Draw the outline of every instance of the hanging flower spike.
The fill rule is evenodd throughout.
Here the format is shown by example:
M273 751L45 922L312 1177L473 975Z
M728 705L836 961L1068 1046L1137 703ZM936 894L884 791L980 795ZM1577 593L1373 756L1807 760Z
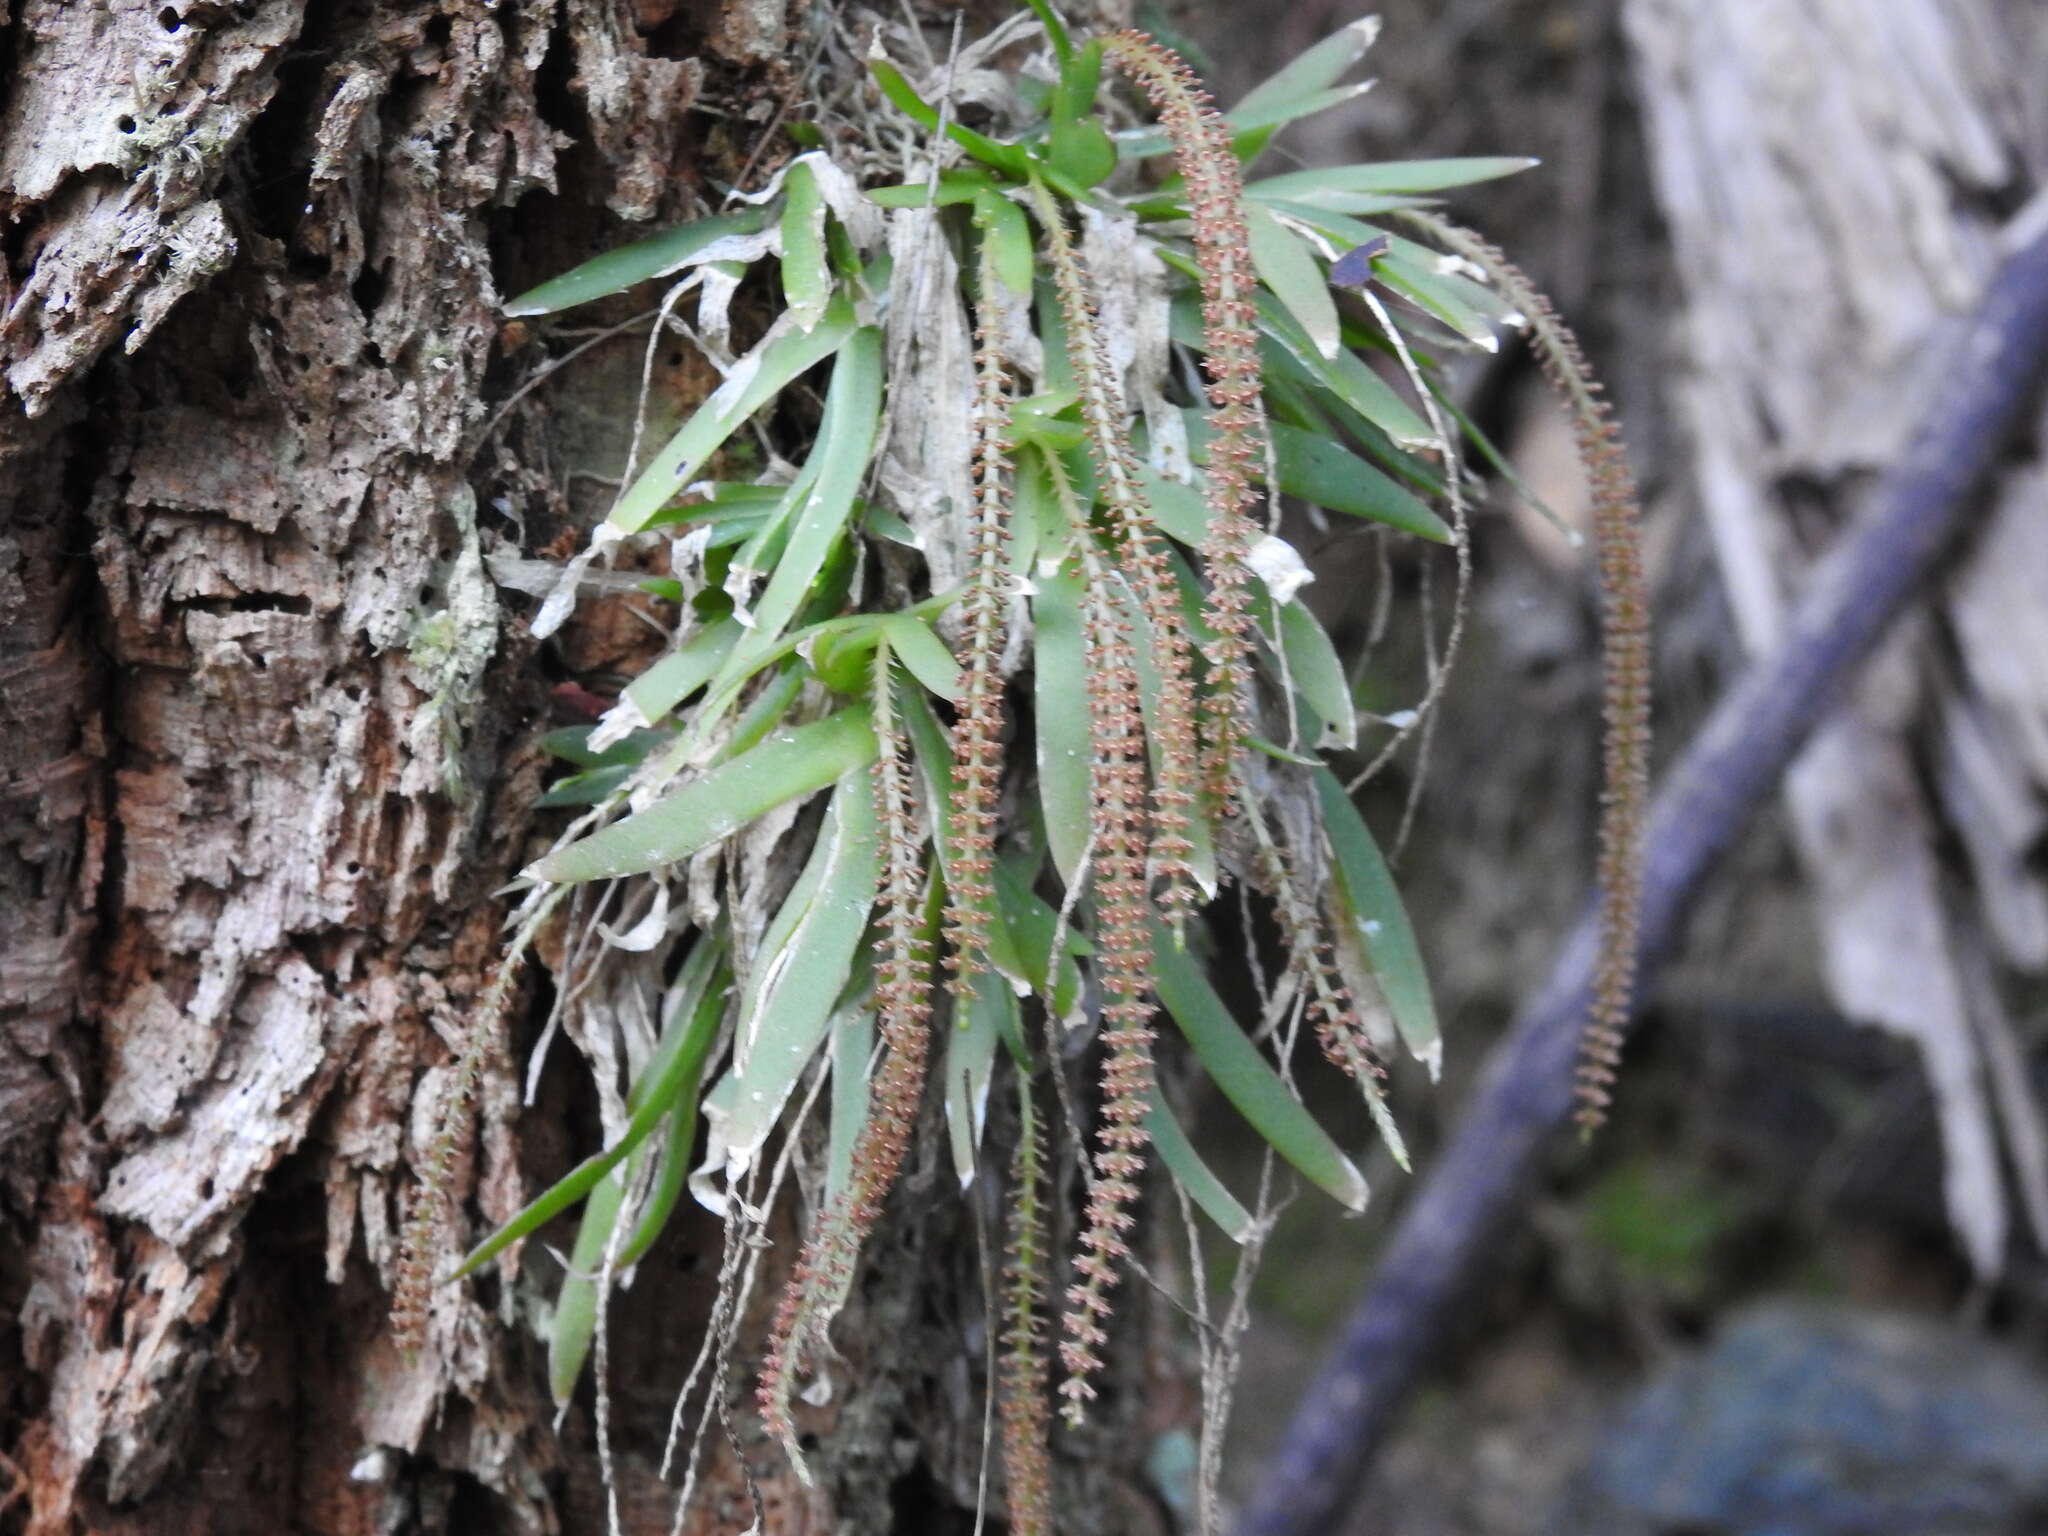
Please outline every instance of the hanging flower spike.
M1212 105L1211 97L1179 55L1142 32L1125 30L1106 39L1104 56L1143 89L1173 146L1186 189L1201 280L1204 332L1213 436L1207 475L1208 531L1201 551L1210 583L1204 618L1216 638L1208 649L1209 687L1205 700L1205 785L1226 817L1236 811L1244 789L1239 755L1250 732L1247 700L1252 632L1247 554L1258 532L1245 512L1252 501L1251 469L1265 454L1261 375L1256 342L1256 277L1244 213L1242 175L1228 125Z
M1589 1136L1604 1122L1630 1016L1637 958L1643 842L1649 795L1650 703L1652 675L1648 588L1641 547L1639 498L1618 426L1575 336L1542 292L1499 249L1474 233L1432 215L1412 212L1406 216L1446 248L1484 269L1528 322L1532 346L1550 383L1571 410L1580 457L1591 485L1603 628L1603 785L1598 868L1600 945L1577 1071L1578 1123Z
M1078 386L1087 442L1123 573L1137 595L1149 628L1161 679L1155 721L1160 755L1158 779L1153 791L1153 829L1149 851L1152 869L1165 879L1160 907L1170 929L1178 934L1196 899L1188 833L1195 807L1193 766L1197 760L1192 649L1170 560L1156 532L1130 448L1126 405L1100 331L1092 287L1059 209L1042 185L1033 185L1066 331L1069 360Z
M1012 1202L1003 1295L1004 1315L999 1405L1008 1512L1012 1536L1052 1536L1048 1395L1049 1375L1041 1310L1047 1261L1044 1197L1046 1159L1044 1130L1034 1111L1028 1078L1019 1068L1019 1137L1012 1164Z
M778 1307L756 1394L765 1429L781 1441L801 1477L809 1481L789 1411L794 1377L830 1319L830 1299L844 1294L860 1252L903 1165L921 1105L930 1041L932 969L929 943L919 934L924 849L913 810L907 742L895 713L893 659L886 639L877 648L874 666L874 727L880 749L873 773L883 859L879 904L883 931L874 997L885 1056L873 1079L869 1109L856 1142L846 1191L832 1208L819 1215Z
M1246 816L1259 842L1254 867L1263 892L1272 900L1275 919L1287 946L1291 967L1307 986L1306 1012L1326 1059L1358 1084L1376 1128L1398 1165L1405 1170L1410 1166L1405 1144L1386 1099L1386 1075L1354 997L1338 971L1328 931L1312 900L1304 894L1287 853L1273 838L1255 807Z
M1095 1391L1088 1378L1098 1371L1120 1263L1130 1253L1123 1234L1132 1226L1149 1137L1143 1123L1152 1076L1152 953L1146 857L1145 750L1137 676L1127 622L1099 559L1084 552L1091 730L1093 734L1094 878L1096 968L1103 994L1100 1126L1073 1283L1067 1289L1060 1353L1067 1375L1060 1388L1067 1422L1078 1426Z
M1002 773L1003 685L998 669L1009 599L1006 554L1009 539L1007 482L1009 384L991 292L996 280L988 242L983 243L980 265L981 302L976 314L975 493L971 574L964 602L967 655L963 691L952 735L953 774L958 798L950 814L953 856L947 872L948 896L946 919L950 946L946 961L955 998L964 998L972 991L974 975L985 966L997 801Z
M401 1226L391 1308L394 1337L402 1357L412 1361L425 1340L434 1285L434 1257L442 1236L444 1216L490 1048L503 1024L515 984L536 935L562 899L559 892L541 899L523 921L503 961L473 1012L472 1030L455 1063L452 1081L438 1115L438 1129L430 1148L426 1167Z

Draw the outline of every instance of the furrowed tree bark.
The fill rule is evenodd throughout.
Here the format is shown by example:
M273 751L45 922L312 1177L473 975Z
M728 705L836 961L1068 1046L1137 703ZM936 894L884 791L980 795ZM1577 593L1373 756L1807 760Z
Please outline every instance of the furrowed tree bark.
M505 1330L456 1292L443 1297L422 1359L406 1365L384 1341L395 1204L497 940L491 891L518 850L536 783L531 762L500 763L535 711L521 646L483 575L479 493L556 518L526 461L502 450L475 460L478 403L499 351L494 247L515 204L557 184L570 140L548 115L583 114L615 208L645 217L683 165L678 127L700 65L650 55L621 7L78 5L29 0L8 19L0 200L6 219L4 365L6 752L0 1095L9 1226L6 1438L19 1484L5 1495L28 1532L447 1528L470 1485L491 1490L489 1528L548 1529L551 1451ZM489 1210L517 1194L499 1090L473 1173ZM543 66L572 56L556 96L544 107Z
M561 487L617 471L642 342L623 340L584 405L542 410L543 390L486 433L493 407L540 365L498 310L503 295L631 236L630 222L692 216L707 175L735 178L793 92L803 43L785 0L351 0L342 4L21 0L0 9L0 1079L0 1531L121 1533L597 1531L606 1523L587 1427L555 1435L523 1292L507 1282L438 1289L420 1356L395 1351L387 1322L399 1217L500 949L500 885L526 859L550 696L517 599L492 583L488 560L575 547L591 512ZM842 1412L820 1495L804 1495L767 1456L754 1470L772 1530L940 1526L978 1439L979 1399L930 1384L968 1380L959 1331L919 1302L973 1256L912 1220L890 1237L897 1268L842 1341L875 1389ZM700 1218L667 1241L616 1310L624 1528L667 1531L671 1508L652 1466L717 1273L716 1228ZM592 1123L580 1063L550 1076L541 1111L515 1118L524 1008L496 1049L453 1199L475 1225L499 1220L582 1151ZM692 1531L744 1527L747 1479L721 1450ZM702 363L678 354L657 368L658 407L674 414L707 389ZM963 1442L935 1469L926 1437L943 1421Z

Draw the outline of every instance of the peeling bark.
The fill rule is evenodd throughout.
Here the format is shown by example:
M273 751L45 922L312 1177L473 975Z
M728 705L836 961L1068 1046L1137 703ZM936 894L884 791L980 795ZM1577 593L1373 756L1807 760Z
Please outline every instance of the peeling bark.
M9 1224L0 1431L22 1485L0 1491L0 1520L33 1532L559 1530L558 1451L520 1338L464 1290L438 1293L428 1348L407 1364L385 1339L397 1201L431 1131L447 1062L495 960L501 911L489 895L518 860L539 778L525 743L542 710L527 643L484 573L484 553L564 515L544 475L546 435L515 423L521 449L477 442L501 354L496 275L535 196L582 183L564 205L594 240L602 202L632 218L674 211L693 166L683 125L704 66L652 51L707 24L624 4L69 4L31 0L7 20L0 195L6 230L0 327L0 721L0 1173ZM488 1220L523 1195L502 1069L489 1086L470 1185Z

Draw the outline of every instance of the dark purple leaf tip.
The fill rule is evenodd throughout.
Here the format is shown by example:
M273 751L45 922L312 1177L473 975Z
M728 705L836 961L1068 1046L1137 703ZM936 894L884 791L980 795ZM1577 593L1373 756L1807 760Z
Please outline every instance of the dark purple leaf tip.
M1352 249L1339 258L1330 269L1329 280L1333 286L1363 287L1373 279L1372 260L1388 251L1390 238L1383 234L1376 236Z

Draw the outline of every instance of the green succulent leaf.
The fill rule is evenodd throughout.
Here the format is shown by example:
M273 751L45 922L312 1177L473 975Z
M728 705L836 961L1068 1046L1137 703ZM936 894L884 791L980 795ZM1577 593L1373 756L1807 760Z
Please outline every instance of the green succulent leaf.
M1370 81L1311 92L1290 101L1275 100L1234 108L1223 116L1236 135L1234 147L1241 159L1249 160L1262 150L1274 131L1290 123L1351 101L1370 88ZM1160 129L1146 129L1117 134L1113 141L1120 159L1143 159L1165 153L1172 148L1170 137Z
M1005 286L1022 298L1031 294L1035 273L1034 251L1030 226L1026 215L1017 205L991 188L983 187L977 191L974 200L974 223L989 243L996 274Z
M1527 157L1468 157L1462 158L1384 162L1319 168L1282 174L1261 180L1246 189L1249 195L1262 198L1291 198L1328 207L1339 206L1329 199L1363 196L1404 196L1428 193L1482 182L1520 173L1540 163Z
M851 1184L856 1146L867 1121L870 1104L869 1090L876 1031L876 1018L872 995L872 977L857 978L827 1024L831 1055L831 1096L829 1101L825 1201L829 1208L837 1203ZM873 952L873 930L863 946L863 954Z
M1201 491L1186 482L1169 479L1147 464L1139 464L1138 477L1145 491L1156 524L1172 538L1191 548L1197 548L1205 541L1210 512ZM1206 461L1206 436L1202 461Z
M634 770L632 765L615 765L589 770L568 776L552 784L535 803L537 808L545 809L599 805L607 800L629 780Z
M691 637L640 675L624 692L625 699L650 723L661 720L688 696L705 685L727 657L741 632L741 625L729 617L699 628Z
M832 299L819 323L804 331L787 315L737 365L646 467L609 514L606 525L620 534L640 531L679 493L743 423L807 370L837 350L858 330L852 306L843 295Z
M1293 684L1322 721L1329 734L1328 745L1345 749L1356 747L1357 724L1349 681L1332 642L1323 628L1300 600L1293 600L1279 606L1278 627L1282 648Z
M724 961L724 947L706 937L694 947L672 991L676 999L670 1019L685 1023L678 1049L683 1058L682 1083L667 1119L667 1129L659 1150L659 1163L634 1227L617 1252L618 1265L631 1265L646 1255L666 1225L687 1182L698 1124L698 1096L703 1073L725 1014L730 972ZM628 1109L638 1109L639 1100L629 1092Z
M755 980L736 1026L730 1107L718 1129L728 1158L749 1161L765 1142L797 1082L823 1042L835 1005L851 978L875 896L880 867L873 786L865 769L855 769L842 776L808 861L807 872L784 906L803 899L804 909L784 925L785 939L771 951L765 940L756 961Z
M1264 738L1253 736L1247 738L1248 744L1274 760L1309 768L1323 767L1323 760L1319 755L1296 751Z
M649 518L645 529L686 526L706 528L705 547L707 551L744 543L758 534L774 514L786 488L778 486L721 487L722 494L709 501L668 504Z
M817 792L850 770L872 762L878 747L863 709L849 708L810 724L773 731L764 741L647 808L547 856L528 868L530 878L558 883L574 883L646 872L678 861L734 833L779 804Z
M1050 487L1045 483L1043 467L1034 453L1021 453L1012 458L1010 535L1007 569L1012 576L1028 578L1035 566L1040 547L1043 502L1051 498Z
M889 208L947 206L974 201L983 193L996 185L986 173L971 169L942 172L935 187L930 181L889 185L866 189L863 195L876 204Z
M1438 1022L1420 949L1389 868L1358 811L1334 774L1326 767L1316 769L1314 776L1337 876L1335 887L1342 911L1357 931L1400 1035L1412 1054L1434 1070L1441 1054Z
M662 739L656 732L638 731L602 750L593 750L588 743L595 727L586 725L563 728L548 732L539 740L542 750L554 757L583 769L593 769L624 765L635 765L643 759L650 748Z
M747 753L786 721L787 714L801 690L804 680L802 670L795 666L783 666L773 673L737 717L723 742L711 760L715 765ZM677 745L688 743L686 735L679 738Z
M882 638L881 623L871 616L859 616L862 621L851 624L818 626L819 633L809 643L808 657L815 675L828 687L841 694L858 694L865 691L871 679L873 654Z
M1315 1120L1239 1027L1191 954L1176 948L1162 930L1155 933L1154 960L1158 997L1218 1089L1284 1160L1351 1210L1363 1210L1369 1193L1364 1178Z
M1352 215L1360 213L1380 213L1429 205L1436 200L1413 198L1377 198L1369 200L1381 205L1364 209L1354 208L1341 212L1322 206L1279 198L1262 197L1256 200L1263 206L1322 237L1340 252L1348 251L1372 240L1384 232Z
M1393 387L1347 347L1326 359L1302 325L1275 296L1261 288L1256 297L1261 338L1260 354L1270 385L1308 387L1332 397L1365 429L1362 435L1385 443L1390 456L1398 449L1436 447L1435 433ZM1169 314L1172 340L1197 351L1202 349L1202 327L1199 304L1190 294L1175 298ZM1434 485L1429 479L1408 473L1407 478ZM1372 339L1359 332L1360 345ZM1353 339L1347 326L1344 339Z
M1034 285L1034 310L1035 328L1043 344L1043 384L1048 392L1065 393L1078 400L1078 385L1073 373L1065 322L1056 290L1050 278L1041 273Z
M816 470L793 485L786 503L791 521L787 542L775 561L767 584L753 606L748 632L735 646L713 691L724 689L762 660L800 610L846 528L868 468L880 422L882 395L881 337L878 328L863 325L848 337L836 359L817 438L806 468Z
M1321 359L1335 360L1341 346L1341 328L1338 313L1325 272L1306 242L1263 205L1247 202L1244 207L1254 264L1264 286L1288 309Z
M1348 349L1341 349L1334 357L1324 358L1298 322L1268 295L1260 294L1258 303L1260 328L1297 363L1356 414L1388 435L1395 445L1406 448L1434 446L1436 437L1426 421L1375 371Z
M860 519L862 530L873 537L881 538L905 548L921 551L925 546L923 538L899 511L868 502L861 508Z
M1372 520L1438 543L1451 543L1452 531L1439 515L1388 475L1337 442L1277 421L1267 422L1281 491L1331 511ZM1185 413L1192 456L1198 465L1206 465L1211 431L1201 414L1191 411ZM1162 516L1162 522L1177 538L1185 521L1185 509L1178 507Z
M894 653L913 677L934 695L951 702L959 698L963 675L953 656L929 625L915 618L898 614L884 621L883 632Z
M1108 178L1116 169L1118 162L1116 146L1100 122L1092 116L1074 119L1056 118L1051 125L1047 148L1048 166L1078 189L1091 188Z
M599 1278L607 1246L625 1200L622 1181L614 1174L605 1176L589 1196L571 1255L569 1270L558 1294L550 1331L548 1373L552 1399L560 1406L572 1399L595 1332Z
M1080 120L1093 112L1101 78L1104 50L1102 40L1094 39L1062 59L1059 76L1049 107L1053 120Z
M535 1199L468 1254L449 1279L466 1276L592 1193L679 1105L686 1091L693 1094L722 1011L723 988L712 986L720 1005L705 1023L702 1008L674 1009L662 1042L637 1081L629 1098L630 1119L615 1145L587 1159ZM706 962L716 961L717 952L714 946ZM700 939L699 948L710 943Z
M780 228L784 293L788 310L800 330L809 331L823 317L834 286L826 252L825 229L827 210L816 175L806 157L794 161L786 172Z
M1349 23L1301 53L1244 95L1233 109L1233 120L1242 124L1246 117L1276 108L1290 108L1329 89L1364 56L1377 37L1380 27L1377 17L1363 17Z
M666 276L704 259L702 253L727 237L755 234L766 225L765 211L751 208L682 225L596 257L507 301L503 311L510 317L529 317L549 314L625 291L646 280Z
M954 1167L962 1188L972 1183L977 1171L978 1152L986 1121L988 1093L998 1046L1003 1039L1021 1032L1021 1018L1017 996L1002 978L989 969L978 972L972 992L963 1004L956 1003L954 1024L947 1033L942 1071L945 1110Z
M939 132L942 126L941 113L917 93L894 63L877 50L868 57L869 71L886 98L899 110L930 131ZM976 159L1016 179L1024 179L1032 162L1028 154L1016 146L1002 144L947 118L943 122L944 133Z
M1059 389L1019 399L1012 403L1012 432L1017 443L1038 445L1055 454L1063 454L1085 443L1085 430L1073 419L1077 396L1073 389ZM1044 470L1043 461L1027 454L1020 475L1026 467Z
M1054 51L1056 59L1064 65L1073 50L1067 29L1049 0L1026 0L1028 7L1039 20Z
M1077 562L1068 561L1049 571L1041 568L1032 607L1035 629L1036 746L1039 796L1053 862L1063 882L1070 886L1078 879L1092 824L1090 711L1087 690L1087 659L1082 622L1082 582Z
M1396 238L1389 252L1375 263L1375 271L1386 285L1465 340L1488 351L1499 350L1495 323L1506 310L1498 296L1465 278L1439 270L1438 259L1424 247Z
M1253 1218L1203 1160L1159 1092L1156 1083L1147 1089L1148 1109L1142 1122L1163 1166L1194 1202L1235 1244L1244 1244L1256 1227Z
M1033 993L1046 1000L1054 1018L1071 1019L1081 995L1082 980L1077 959L1093 952L1087 937L1076 928L1068 927L1061 952L1055 959L1051 949L1058 926L1058 913L1031 890L1031 878L1021 857L1011 856L998 861L994 882L1000 912Z

